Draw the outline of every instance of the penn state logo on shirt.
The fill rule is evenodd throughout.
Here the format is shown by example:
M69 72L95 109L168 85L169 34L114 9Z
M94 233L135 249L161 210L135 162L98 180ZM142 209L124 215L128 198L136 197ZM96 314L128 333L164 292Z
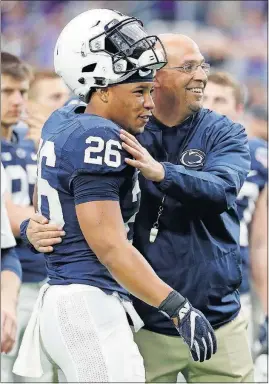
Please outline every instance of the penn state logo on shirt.
M184 166L191 168L197 168L203 166L205 157L205 153L203 151L196 149L189 149L185 151L184 151L181 156L180 161Z

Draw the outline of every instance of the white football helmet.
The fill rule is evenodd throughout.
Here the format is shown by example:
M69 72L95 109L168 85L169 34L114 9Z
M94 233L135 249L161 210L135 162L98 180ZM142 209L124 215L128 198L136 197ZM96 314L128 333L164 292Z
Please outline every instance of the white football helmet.
M61 76L68 87L82 100L88 102L90 90L93 89L119 83L123 81L138 71L140 76L147 75L150 71L162 68L167 62L165 51L161 42L157 36L149 36L144 29L141 21L133 17L126 16L117 11L106 9L93 9L85 12L79 15L69 22L62 31L56 43L54 54L54 65L56 73ZM157 50L154 49L157 41L160 43L161 49Z

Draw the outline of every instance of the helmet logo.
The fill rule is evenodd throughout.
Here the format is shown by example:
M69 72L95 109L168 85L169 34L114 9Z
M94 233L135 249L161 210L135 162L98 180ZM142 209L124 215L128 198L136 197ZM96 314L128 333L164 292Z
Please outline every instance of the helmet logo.
M124 69L122 64L120 63L116 63L115 66L115 70L118 71L122 71Z

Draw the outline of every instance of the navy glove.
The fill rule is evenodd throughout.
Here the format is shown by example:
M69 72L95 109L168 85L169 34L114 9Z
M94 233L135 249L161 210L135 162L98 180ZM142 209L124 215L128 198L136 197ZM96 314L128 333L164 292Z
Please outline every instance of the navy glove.
M214 331L210 323L201 312L193 307L190 302L176 291L172 291L168 296L161 304L158 309L166 316L170 318L170 319L175 318L179 321L177 327L173 321L173 323L181 337L188 346L190 350L193 360L201 362L208 360L217 352L217 343Z

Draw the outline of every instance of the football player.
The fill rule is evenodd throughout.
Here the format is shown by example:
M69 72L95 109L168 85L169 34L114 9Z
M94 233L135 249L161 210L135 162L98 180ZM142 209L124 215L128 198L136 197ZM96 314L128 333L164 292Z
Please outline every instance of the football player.
M55 50L55 68L72 91L87 103L86 107L79 105L69 105L54 112L44 126L39 151L37 192L38 210L53 223L64 229L66 235L50 254L46 255L49 284L42 289L23 341L19 356L13 369L17 374L38 377L42 374L42 365L40 361L40 338L45 352L59 368L59 376L69 382L140 382L145 380L143 363L127 320L125 310L132 320L135 330L144 325L130 302L129 292L157 308L172 321L189 347L195 360L203 361L209 359L216 351L216 341L213 329L202 313L193 308L187 300L160 279L141 255L128 241L132 239L132 226L139 204L139 190L136 170L126 164L125 159L130 155L121 148L120 127L134 134L142 132L154 106L151 96L155 71L166 64L165 52L157 36L148 36L139 20L111 10L89 10L73 19L64 29L58 39ZM155 49L156 42L160 43L160 49ZM163 167L156 162L155 167Z
M37 151L41 134L41 130L45 122L53 111L63 106L69 97L69 91L61 78L52 70L37 70L34 75L34 79L32 80L30 85L27 104L25 112L21 117L19 124L15 126L14 131L18 134L21 141L21 146L27 150Z
M5 194L5 202L13 234L17 240L16 251L19 257L22 268L22 283L18 303L18 327L15 344L9 354L1 354L1 380L7 382L12 382L21 379L12 373L12 369L17 356L21 340L29 319L40 288L47 277L44 257L42 254L36 255L26 246L22 242L20 236L20 225L22 221L34 212L32 201L33 190L36 178L36 153L32 151L28 151L21 147L18 137L13 128L18 123L25 108L28 97L29 84L32 77L31 69L17 57L5 52L1 52L1 104L2 162L6 172L7 186ZM40 379L44 381L52 381L52 371L49 371Z
M40 70L35 72L34 80L31 83L29 91L29 101L48 107L52 112L57 109L61 107L65 104L69 97L70 93L67 87L59 75L58 75L52 70Z

